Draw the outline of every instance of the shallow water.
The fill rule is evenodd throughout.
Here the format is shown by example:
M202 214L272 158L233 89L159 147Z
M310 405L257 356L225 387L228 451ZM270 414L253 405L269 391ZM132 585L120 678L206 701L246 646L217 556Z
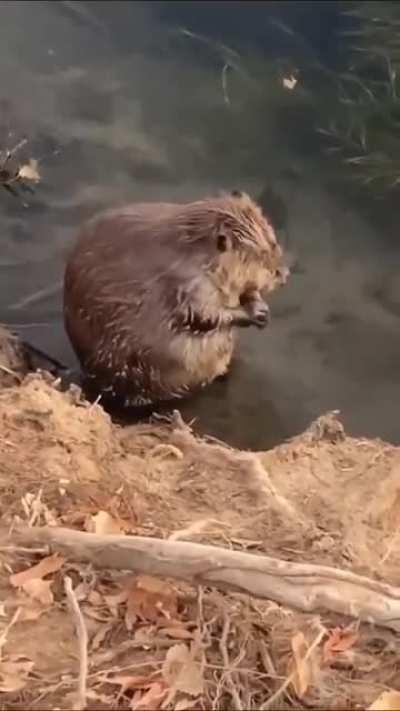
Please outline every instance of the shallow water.
M260 51L264 43L278 55L283 34L267 20L275 3L267 3L262 14L266 26L260 24L261 3L208 3L206 10L197 3L73 2L0 3L0 146L11 148L25 134L29 143L21 152L21 160L39 157L43 181L27 206L1 190L2 249L0 256L0 320L13 325L28 341L71 366L75 363L62 326L60 284L66 254L79 222L99 208L127 200L190 199L223 188L242 188L257 198L268 184L284 198L287 207L290 244L302 268L271 301L273 322L267 331L243 332L237 362L229 380L216 384L182 408L185 416L197 418L200 429L244 448L266 448L294 434L327 409L340 409L350 432L400 441L397 412L400 390L398 367L400 348L400 281L395 271L400 248L380 231L367 211L340 198L330 187L327 165L318 159L318 141L305 145L284 123L289 97L278 98L268 82L262 92L238 69L224 69L226 62L236 66L236 55L223 55L177 30L182 26ZM289 3L284 16L305 11L308 3ZM329 29L333 24L324 15L328 40L319 46L336 48ZM50 290L41 299L31 300L42 290Z

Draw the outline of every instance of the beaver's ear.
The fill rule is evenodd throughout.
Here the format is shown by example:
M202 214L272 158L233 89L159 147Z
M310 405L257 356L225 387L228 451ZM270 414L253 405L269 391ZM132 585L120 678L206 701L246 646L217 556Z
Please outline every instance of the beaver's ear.
M242 191L235 189L231 191L231 196L239 199L243 197L243 195Z

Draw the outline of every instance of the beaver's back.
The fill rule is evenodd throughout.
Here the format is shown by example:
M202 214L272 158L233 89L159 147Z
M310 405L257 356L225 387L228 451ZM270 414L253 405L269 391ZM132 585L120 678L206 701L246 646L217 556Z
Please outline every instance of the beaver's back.
M138 323L132 331L141 339L142 349L144 345L139 323L145 324L147 330L152 328L152 340L156 337L155 328L162 327L163 319L159 317L163 304L158 293L168 259L176 262L176 256L153 226L155 222L150 205L137 205L134 210L127 208L105 212L86 223L78 235L77 241L66 266L64 284L64 313L67 332L79 358L85 361L92 351L102 347L103 341L120 337L129 324ZM157 299L157 310L154 303Z
M190 388L197 381L214 379L215 360L230 360L232 347L231 336L227 334L215 334L209 338L207 346L185 334L175 335L171 329L178 298L184 286L200 278L205 255L199 250L181 243L176 229L171 228L182 205L163 204L140 204L106 212L91 220L81 230L65 271L64 294L64 314L67 333L84 370L99 378L104 385L125 391L129 380L139 385L151 400L151 391L171 390L178 394L180 389Z

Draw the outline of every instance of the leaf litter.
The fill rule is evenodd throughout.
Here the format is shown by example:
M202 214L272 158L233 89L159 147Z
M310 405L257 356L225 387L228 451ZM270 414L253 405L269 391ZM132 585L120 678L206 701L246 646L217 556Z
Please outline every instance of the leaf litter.
M0 618L0 709L70 708L78 685L80 659L78 642L62 584L64 576L70 576L87 632L88 658L86 694L88 708L139 709L266 709L390 709L399 708L400 674L397 670L397 641L395 633L366 625L357 626L338 615L303 614L272 602L249 599L246 595L193 587L147 574L134 575L112 570L95 570L60 556L9 550L1 553L0 583L3 614ZM310 528L296 528L295 522L264 511L258 515L249 482L224 453L201 442L171 437L171 430L161 425L140 425L120 431L98 406L89 406L75 393L62 393L46 378L31 376L0 393L0 467L7 472L7 482L0 482L3 520L11 526L16 517L32 526L48 524L66 525L107 536L131 534L176 539L191 538L243 550L252 540L259 551L285 558L354 567L359 572L375 573L395 584L400 554L392 544L393 526L398 518L396 464L399 450L386 444L347 438L334 441L318 439L327 432L319 424L292 442L262 455L276 486L293 505L303 500L303 514L309 517ZM328 512L325 525L335 544L331 544L325 531L317 531L308 491L317 491L315 473L330 483L320 491L330 497L337 484L339 507L330 499L315 501L316 510ZM375 487L374 509L369 509L369 521L376 519L376 528L365 529L366 502L371 502L370 489L357 508L354 497L366 479L379 470L382 491ZM358 476L348 520L343 495L344 481ZM101 472L101 477L93 478L93 465ZM16 446L2 447L2 437Z

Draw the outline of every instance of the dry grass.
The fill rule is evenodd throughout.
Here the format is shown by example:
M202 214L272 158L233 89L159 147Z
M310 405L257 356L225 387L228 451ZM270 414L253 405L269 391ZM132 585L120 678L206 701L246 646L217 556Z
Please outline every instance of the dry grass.
M19 385L10 384L0 392L0 496L2 520L12 527L16 519L32 526L59 525L106 534L116 532L214 543L234 549L265 553L290 560L315 562L346 568L392 583L398 583L399 544L398 449L383 442L348 438L334 413L316 422L304 435L265 454L241 453L214 442L198 439L173 423L140 425L123 429L114 426L99 405L89 406L76 390L62 394L51 379L30 375ZM93 709L299 709L303 708L346 709L366 708L384 691L400 687L396 634L332 614L310 615L246 596L105 570L48 555L47 551L5 546L0 551L0 709L88 708ZM65 594L65 578L72 580L67 596L75 605L73 615Z

